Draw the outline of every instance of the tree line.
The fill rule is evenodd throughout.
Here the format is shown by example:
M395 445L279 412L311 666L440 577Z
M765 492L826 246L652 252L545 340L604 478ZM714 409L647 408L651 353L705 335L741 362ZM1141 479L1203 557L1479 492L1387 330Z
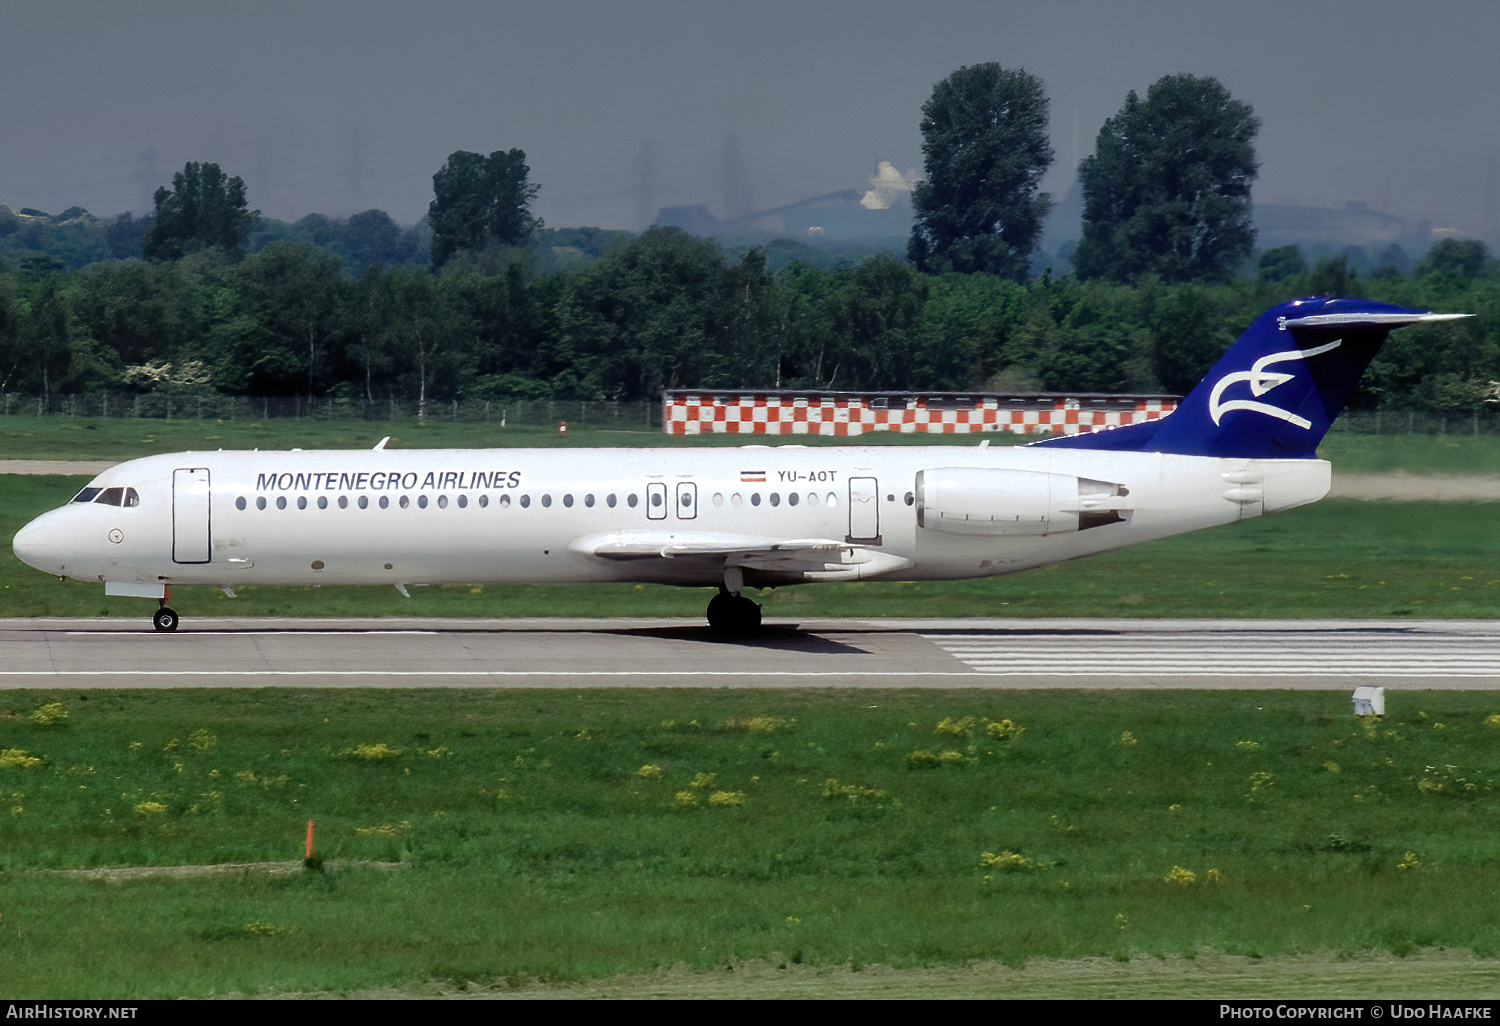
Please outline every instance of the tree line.
M796 260L773 272L760 248L730 256L715 242L655 227L563 268L540 271L529 249L496 246L455 256L439 274L419 265L373 266L352 276L339 256L309 244L279 242L237 261L215 248L164 261L104 261L71 273L25 266L0 271L0 390L43 394L114 390L446 400L456 398L644 399L664 388L744 388L1184 392L1258 312L1274 303L1305 294L1340 294L1478 315L1435 333L1416 327L1394 334L1367 377L1357 404L1440 409L1473 408L1500 377L1500 269L1478 243L1444 239L1407 275L1388 268L1361 277L1338 258L1311 265L1273 250L1259 277L1219 283L1169 283L1147 274L1126 285L1046 275L1026 283L986 274L925 273L886 253L831 271Z

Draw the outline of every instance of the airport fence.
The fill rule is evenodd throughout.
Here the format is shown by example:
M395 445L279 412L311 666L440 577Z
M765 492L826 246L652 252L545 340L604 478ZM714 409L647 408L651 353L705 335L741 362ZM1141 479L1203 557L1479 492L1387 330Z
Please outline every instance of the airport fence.
M0 417L50 416L168 420L256 421L277 418L310 419L333 421L421 421L554 426L561 422L626 430L661 430L661 402L572 401L521 399L474 399L419 402L413 399L364 399L294 396L173 395L99 392L45 397L36 394L0 393Z
M0 418L49 416L181 420L255 421L276 418L359 421L411 421L556 426L559 422L624 430L661 430L662 403L646 401L627 402L519 399L515 398L426 401L388 398L375 400L329 397L284 396L178 395L97 392L43 397L35 394L0 392ZM1477 408L1446 411L1398 409L1347 410L1333 423L1333 432L1368 435L1500 435L1500 403Z

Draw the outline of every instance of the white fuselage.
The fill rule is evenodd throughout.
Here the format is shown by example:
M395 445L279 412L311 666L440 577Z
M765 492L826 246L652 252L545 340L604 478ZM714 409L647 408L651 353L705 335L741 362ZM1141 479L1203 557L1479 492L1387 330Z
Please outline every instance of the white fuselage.
M16 535L15 550L23 560L50 573L87 580L149 584L382 584L640 581L695 585L777 585L817 580L935 580L1005 574L1315 501L1329 490L1329 465L1321 460L1251 460L1039 447L806 447L792 446L707 449L234 451L171 454L128 461L96 477L93 489L135 489L138 505L75 501L42 515Z

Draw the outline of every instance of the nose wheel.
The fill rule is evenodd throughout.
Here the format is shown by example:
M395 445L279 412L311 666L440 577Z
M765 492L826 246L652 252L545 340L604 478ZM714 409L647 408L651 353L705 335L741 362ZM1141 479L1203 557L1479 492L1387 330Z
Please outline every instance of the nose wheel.
M176 630L179 622L179 617L176 611L163 605L153 615L152 620L155 630L159 632L172 632Z
M742 636L751 635L757 632L761 625L762 611L760 606L744 596L721 591L708 603L707 618L710 628L719 634Z

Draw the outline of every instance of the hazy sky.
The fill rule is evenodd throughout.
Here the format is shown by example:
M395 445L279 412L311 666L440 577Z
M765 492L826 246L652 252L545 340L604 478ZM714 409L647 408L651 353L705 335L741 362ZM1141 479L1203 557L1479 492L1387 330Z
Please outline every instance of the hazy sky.
M149 194L188 160L213 161L246 180L252 207L282 219L382 208L404 224L420 218L431 198L431 177L451 151L522 148L541 190L534 208L549 224L638 228L644 207L701 202L724 214L726 140L732 135L756 209L836 189L866 188L879 160L905 170L921 167L919 116L933 84L961 65L992 61L1039 75L1050 98L1056 162L1044 185L1061 198L1105 118L1163 74L1213 75L1260 116L1258 201L1337 205L1351 199L1442 226L1477 232L1484 214L1488 163L1500 155L1500 3L1264 0L1166 2L805 0L572 2L425 1L0 0L0 202L55 212L77 203L100 215L149 209Z

